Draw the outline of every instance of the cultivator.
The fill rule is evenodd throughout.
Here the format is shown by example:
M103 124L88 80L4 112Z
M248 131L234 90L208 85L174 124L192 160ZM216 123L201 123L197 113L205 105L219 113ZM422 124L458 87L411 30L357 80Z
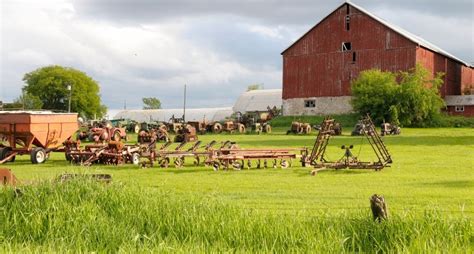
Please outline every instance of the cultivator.
M348 168L353 169L373 169L377 171L382 169L392 163L391 157L386 147L381 138L376 131L373 123L369 116L368 116L360 121L361 128L360 133L365 136L378 159L378 161L372 162L365 162L361 161L355 156L351 152L353 145L340 147L345 151L341 159L334 161L328 161L325 156L327 146L328 146L330 137L333 135L334 119L327 118L322 122L321 127L313 147L311 153L303 157L303 164L314 166L315 168L312 172L313 176L319 171L327 168L340 169Z
M111 141L106 144L98 144L86 145L83 150L80 147L80 141L70 141L65 142L65 151L66 159L73 163L88 166L92 165L93 163L97 163L109 165L116 165L128 162L135 164L139 164L140 154L140 147L132 145L125 145L119 141Z

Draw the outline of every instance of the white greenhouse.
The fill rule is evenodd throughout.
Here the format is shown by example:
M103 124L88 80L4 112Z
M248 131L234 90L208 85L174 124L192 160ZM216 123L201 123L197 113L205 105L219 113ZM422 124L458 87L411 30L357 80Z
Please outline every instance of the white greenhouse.
M123 110L119 112L115 115L114 119L127 119L134 120L139 122L162 121L168 122L167 121L174 116L176 118L181 118L183 115L183 109L160 109L156 110ZM232 108L228 107L222 108L196 108L186 109L185 121L201 121L205 119L207 121L222 121L227 117L231 116L232 112Z
M273 108L274 107L281 109L282 105L282 89L267 89L265 90L254 90L245 92L241 94L232 109L235 112L243 112L241 113L250 112L256 112L254 111L262 112L267 111L267 107Z

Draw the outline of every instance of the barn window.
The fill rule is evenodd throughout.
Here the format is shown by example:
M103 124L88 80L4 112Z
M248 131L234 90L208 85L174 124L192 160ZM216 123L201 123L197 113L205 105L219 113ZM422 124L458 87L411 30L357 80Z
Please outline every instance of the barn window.
M350 17L348 14L345 19L345 27L346 31L349 31L350 29Z
M315 100L305 100L304 102L305 108L315 108Z
M356 52L353 52L352 57L352 62L354 62L355 64L356 60Z
M464 106L455 106L455 112L464 112Z
M345 51L351 51L352 49L351 42L343 42L342 45L342 49L343 53Z

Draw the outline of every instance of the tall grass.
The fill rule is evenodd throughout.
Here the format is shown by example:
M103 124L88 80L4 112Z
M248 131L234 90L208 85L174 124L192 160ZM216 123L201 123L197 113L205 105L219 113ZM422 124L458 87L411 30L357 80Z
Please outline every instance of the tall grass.
M86 181L74 181L62 184L42 183L22 188L23 195L17 196L10 188L0 190L0 246L2 251L17 252L43 252L47 251L64 252L135 252L140 251L173 252L303 252L334 253L359 251L366 252L473 252L472 220L466 217L444 217L435 211L429 211L423 216L406 213L395 213L387 222L377 223L372 221L368 210L333 214L329 211L322 211L316 214L272 215L264 214L248 209L240 209L230 206L213 196L200 197L188 195L184 197L168 192L118 184L105 185Z

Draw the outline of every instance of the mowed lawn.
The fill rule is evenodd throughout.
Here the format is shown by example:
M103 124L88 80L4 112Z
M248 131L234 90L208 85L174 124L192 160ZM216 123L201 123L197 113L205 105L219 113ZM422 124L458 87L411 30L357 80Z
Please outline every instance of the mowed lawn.
M95 165L91 167L74 166L65 161L63 153L53 153L46 163L38 165L32 165L28 156L17 157L16 162L2 165L11 169L22 182L29 183L52 178L66 172L97 173L107 173L113 175L113 181L138 186L163 190L186 196L210 196L240 208L251 208L264 213L309 214L316 216L322 212L365 212L369 215L369 197L375 193L384 195L392 213L402 214L406 212L422 214L426 211L437 210L443 214L453 216L463 215L470 217L474 214L473 202L474 192L474 128L409 129L405 128L400 136L383 137L394 161L393 166L378 172L370 170L329 170L320 172L315 176L310 175L311 168L304 168L295 160L291 168L246 169L239 171L232 170L215 172L210 168L203 166L194 167L191 160L187 161L186 167L178 169L173 168L163 169L156 165L152 168L142 169L130 164L118 166ZM285 130L280 129L271 134L255 135L202 135L198 138L205 143L213 140L222 141L229 140L237 142L242 148L263 147L312 147L316 134L303 136L285 135ZM334 160L341 158L344 151L340 149L341 144L354 145L353 153L361 160L372 160L374 156L370 147L364 137L351 137L346 130L343 136L333 137L329 145L327 158ZM130 139L137 139L133 135Z

